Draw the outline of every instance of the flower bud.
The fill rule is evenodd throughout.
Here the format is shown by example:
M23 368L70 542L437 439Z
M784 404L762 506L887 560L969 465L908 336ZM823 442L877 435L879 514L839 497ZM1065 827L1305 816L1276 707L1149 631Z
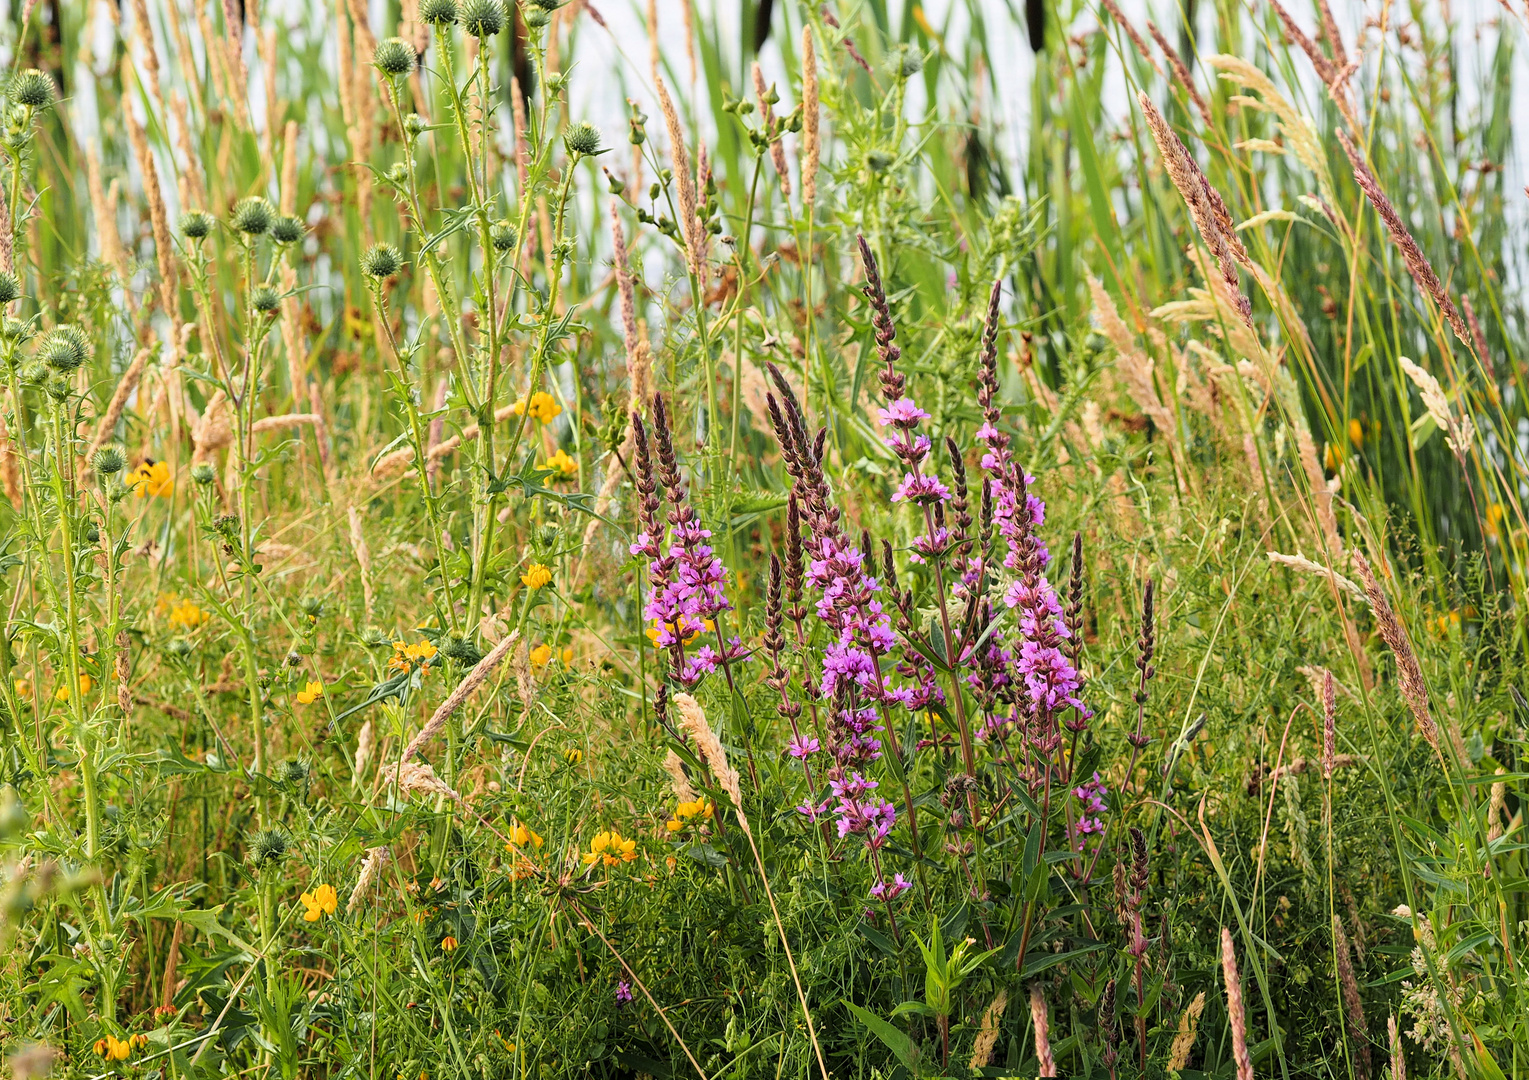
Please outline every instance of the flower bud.
M257 867L280 861L287 853L287 840L283 834L275 830L265 830L255 834L250 841L249 852L249 861Z
M564 133L565 146L570 154L586 156L592 156L600 153L600 131L591 124L579 122L569 126Z
M407 76L414 71L418 58L411 44L398 37L390 37L378 43L374 52L373 63L378 70L389 77L396 78Z
M252 302L255 310L263 314L270 314L276 310L280 302L280 294L275 288L268 286L260 286L253 291Z
M242 200L235 206L231 220L232 225L238 232L252 236L261 235L269 230L275 216L274 209L268 200L260 196L252 196Z
M15 274L7 271L0 271L0 305L8 304L18 298L21 294L21 285Z
M361 255L361 267L364 273L373 278L381 280L397 274L403 266L402 258L397 248L388 243L377 243Z
M91 349L89 338L76 326L61 326L48 334L38 348L38 358L50 368L63 374L73 373L90 358Z
M9 97L15 103L36 109L51 106L55 99L55 88L52 80L46 73L34 68L30 68L22 71L13 78L9 88Z
M213 465L207 462L202 462L192 466L190 473L191 479L196 483L204 486L213 483L216 478L216 471Z
M480 39L495 36L503 30L505 22L505 12L500 0L468 0L461 12L462 25L468 34Z
M404 127L406 134L412 138L417 137L429 128L428 122L417 113L411 112L404 119Z
M548 25L551 20L551 14L542 8L533 6L525 10L522 17L527 27L534 29L539 29Z
M456 0L422 0L420 7L420 17L426 24L437 27L443 27L455 24L458 18L458 6Z
M297 217L285 215L277 218L272 226L271 233L273 240L280 244L293 244L302 239L305 229L303 221Z
M91 458L91 468L98 476L107 477L115 474L125 468L126 460L122 451L115 447L102 447Z
M181 217L179 224L180 229L183 235L190 239L197 240L203 239L211 233L214 222L212 217L205 212L193 210L188 212Z
M502 219L492 225L490 229L490 242L495 250L501 252L508 252L516 246L517 239L516 230L513 224L507 220Z

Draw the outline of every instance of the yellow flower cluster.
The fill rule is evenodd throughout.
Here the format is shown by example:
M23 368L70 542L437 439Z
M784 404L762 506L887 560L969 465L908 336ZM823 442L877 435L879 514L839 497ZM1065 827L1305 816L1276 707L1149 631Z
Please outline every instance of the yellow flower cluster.
M552 660L554 654L551 646L543 643L530 650L529 655L530 662L535 666L539 667L544 666ZM573 651L571 647L566 646L559 652L559 658L565 666L570 663L573 657Z
M159 597L155 610L156 615L167 618L171 626L191 631L211 618L210 614L191 601L172 594L164 594Z
M538 391L530 396L528 409L526 398L518 399L514 405L514 411L517 416L529 412L530 417L544 424L550 422L558 416L562 410L552 395L544 391Z
M538 563L533 563L521 577L521 581L528 589L537 590L551 583L553 576L552 571L545 565Z
M90 693L94 685L92 677L87 674L80 674L79 679L79 688L82 696ZM55 693L55 701L66 702L70 699L70 689L66 686L60 686Z
M306 892L301 894L300 901L306 909L303 917L306 922L318 922L324 914L334 915L337 909L338 899L336 890L330 884L319 884L312 893Z
M710 819L714 813L714 804L710 799L703 797L695 802L681 802L677 805L674 816L666 823L667 830L672 833L677 833L691 823L691 819Z
M323 695L324 687L322 681L308 680L304 689L296 694L296 699L298 703L305 705L312 703Z
M607 867L617 866L622 862L631 862L637 859L635 839L623 839L615 829L598 833L591 841L590 851L581 855L584 865L589 866L601 861Z
M654 625L645 629L645 635L654 646L658 648L658 639L660 631L660 623L655 619ZM684 644L690 644L702 632L692 629L682 639ZM705 631L710 633L715 631L715 623L709 619L703 620Z
M538 869L525 853L525 849L540 849L543 844L543 837L517 821L510 830L507 848L515 857L509 872L510 880L519 881L536 875Z
M510 830L509 839L512 846L522 848L528 846L539 849L543 844L544 838L518 821Z
M129 474L126 479L128 485L140 499L148 497L168 497L173 494L174 484L173 477L168 462L147 459Z
M389 663L390 670L401 671L409 671L417 667L423 672L428 672L430 663L438 652L437 647L425 640L411 645L400 640L392 642L395 652Z
M566 479L576 477L578 470L578 462L564 450L560 448L544 463L544 468L560 474L561 478Z
M140 1033L123 1040L109 1034L96 1041L93 1048L96 1055L110 1061L126 1061L133 1051L141 1049L147 1045L147 1036Z

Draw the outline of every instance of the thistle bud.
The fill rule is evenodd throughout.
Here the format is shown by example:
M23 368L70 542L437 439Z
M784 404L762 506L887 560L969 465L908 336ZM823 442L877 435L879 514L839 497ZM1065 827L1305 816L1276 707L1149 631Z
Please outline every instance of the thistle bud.
M428 122L417 113L411 112L404 119L404 129L409 138L415 138L428 129Z
M456 0L422 0L420 7L420 17L427 24L439 28L455 24L458 18L458 6Z
M0 305L8 304L18 298L21 294L21 285L15 274L7 271L0 271Z
M235 206L231 219L231 224L235 230L249 236L256 236L266 233L270 228L276 215L271 203L262 196L252 196L242 200Z
M122 451L114 447L103 447L94 454L91 459L91 468L99 477L110 477L125 468L126 460Z
M9 96L13 102L34 109L46 108L52 105L55 99L55 88L52 80L46 73L34 68L28 68L17 74L12 81L9 90Z
M574 155L591 156L600 154L600 131L592 125L582 122L570 125L564 132L564 143L569 153Z
M216 478L216 471L213 465L207 462L202 462L192 466L190 473L191 479L196 483L204 486L213 483Z
M390 277L398 273L403 265L402 258L397 248L388 243L377 243L361 255L361 267L364 273L373 278L380 280Z
M468 0L461 14L462 24L467 33L479 39L496 36L503 30L505 22L505 12L500 0Z
M199 240L208 236L212 231L214 220L210 215L201 211L189 211L180 218L179 227L183 235L190 239Z
M412 46L401 38L391 37L378 43L374 52L373 64L380 72L392 78L399 78L409 75L414 71L418 58Z
M309 769L306 763L299 759L294 759L282 762L280 778L283 783L294 786L300 786L308 779Z
M254 866L259 867L280 861L287 853L287 840L283 834L275 830L265 830L255 834L250 842L249 853L249 860Z
M280 216L274 223L271 230L272 239L279 244L287 245L295 243L302 239L305 229L302 220L294 216Z
M91 350L89 339L77 326L61 326L50 333L39 347L38 356L47 366L63 374L68 374L78 369L90 358Z
M490 227L490 242L495 251L506 252L510 251L516 246L517 238L516 230L513 224L507 220L501 219Z
M275 288L268 286L260 286L255 289L252 298L252 303L256 311L269 315L276 310L280 302L280 294Z

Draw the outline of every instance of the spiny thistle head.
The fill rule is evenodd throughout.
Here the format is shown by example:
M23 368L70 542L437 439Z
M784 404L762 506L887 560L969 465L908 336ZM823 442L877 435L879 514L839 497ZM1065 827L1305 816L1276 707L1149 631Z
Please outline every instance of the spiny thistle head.
M0 338L17 342L23 342L29 339L34 334L33 323L29 320L21 320L7 315L0 323Z
M565 146L570 154L586 156L591 156L600 153L600 130L592 125L584 122L577 122L569 126L564 133Z
M214 224L214 219L208 214L199 210L194 210L186 213L180 218L179 227L183 235L190 239L199 240L209 236Z
M305 229L302 220L294 216L283 215L277 218L271 229L271 234L274 241L280 244L293 244L302 239Z
M500 0L468 0L461 11L461 21L466 32L479 39L495 36L503 30L505 23L505 12Z
M375 279L385 279L398 273L403 264L401 254L395 246L387 243L378 243L369 248L361 257L361 267L364 273Z
M213 483L216 478L216 471L214 466L207 462L202 462L192 466L190 473L192 480L198 484L204 486Z
M257 867L280 861L287 853L287 839L281 832L274 830L266 830L255 833L250 842L249 853L249 861Z
M253 291L252 303L256 311L265 314L270 314L276 310L280 302L280 293L274 288L270 286L260 286Z
M274 209L268 200L260 196L252 196L242 200L235 206L230 222L238 232L251 236L261 235L269 230L276 216Z
M98 476L107 477L115 474L125 468L126 460L122 451L115 447L103 447L94 454L91 459L91 468Z
M73 325L64 325L50 332L39 346L38 356L48 367L65 374L75 371L89 359L91 352L90 341L83 331Z
M284 783L295 786L302 785L309 777L309 766L299 758L282 762L280 778Z
M420 17L426 24L437 27L443 27L455 24L458 18L458 6L456 0L422 0L420 7Z
M9 96L13 102L32 108L45 108L53 104L55 97L55 88L52 80L46 73L34 68L22 70L15 76L9 88Z
M516 246L517 236L515 226L507 220L501 219L490 228L490 242L495 250L501 252L508 252Z
M390 37L378 43L374 52L373 65L385 75L396 78L409 75L414 71L417 61L417 56L412 46L400 37Z
M15 274L8 271L0 271L0 305L8 304L18 298L21 294L21 286L19 280Z

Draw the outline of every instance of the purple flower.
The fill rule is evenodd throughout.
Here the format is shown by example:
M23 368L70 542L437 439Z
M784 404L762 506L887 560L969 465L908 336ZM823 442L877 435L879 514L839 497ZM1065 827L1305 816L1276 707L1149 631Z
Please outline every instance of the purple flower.
M633 1001L633 996L630 984L624 980L618 982L615 992L615 1000L618 1007L624 1007Z
M809 798L794 808L811 822L815 823L821 816L827 812L831 804L831 800L825 800L819 804L813 803Z
M1072 794L1079 804L1079 817L1072 829L1077 851L1084 851L1090 837L1101 835L1105 829L1101 816L1110 809L1103 798L1109 792L1096 771L1090 779L1074 789Z
M874 899L890 902L894 900L904 892L912 888L912 883L903 877L902 873L896 873L892 882L880 881L870 889L870 894Z
M949 488L937 478L929 475L916 475L909 472L894 491L891 501L896 502L907 500L921 505L947 501L952 497Z
M791 739L788 745L788 752L792 757L802 760L813 754L818 753L821 748L819 740L815 737L805 737L799 734Z
M879 417L883 426L893 426L905 428L912 428L924 420L930 419L930 415L919 407L910 398L902 397L893 401L886 407L879 410Z

